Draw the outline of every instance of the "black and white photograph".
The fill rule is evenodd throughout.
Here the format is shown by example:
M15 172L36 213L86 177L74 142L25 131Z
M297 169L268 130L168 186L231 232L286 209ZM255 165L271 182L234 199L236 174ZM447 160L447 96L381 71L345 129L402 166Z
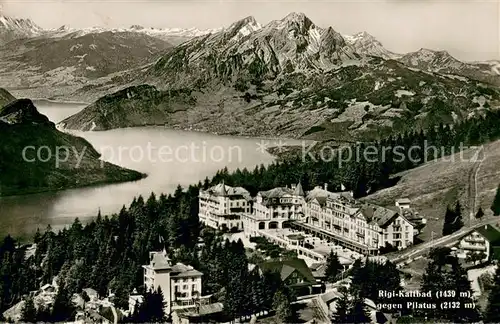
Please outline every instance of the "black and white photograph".
M172 323L277 324L300 323L500 323L500 0L0 0L0 323Z

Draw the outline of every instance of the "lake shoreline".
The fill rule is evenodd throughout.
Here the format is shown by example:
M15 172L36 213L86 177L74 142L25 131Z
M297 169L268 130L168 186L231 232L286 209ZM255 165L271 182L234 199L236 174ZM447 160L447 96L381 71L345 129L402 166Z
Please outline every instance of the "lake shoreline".
M139 174L137 176L131 177L128 179L104 180L82 185L69 186L58 188L47 188L33 189L24 191L20 191L13 193L3 194L3 192L0 192L0 198L24 197L37 194L44 193L48 193L52 192L55 193L73 189L82 189L86 188L99 187L104 185L108 185L124 183L129 182L137 182L142 180L148 177L148 174L133 170ZM116 165L120 167L122 166Z
M103 216L118 213L123 206L128 206L137 196L148 197L153 191L156 195L173 193L178 185L184 188L214 176L217 172L226 168L231 172L237 169L251 170L262 165L268 166L278 160L275 153L268 148L278 145L279 138L221 135L190 129L178 129L160 126L134 127L102 131L85 132L68 130L71 134L81 137L91 144L106 162L147 175L134 180L97 182L86 186L73 186L7 193L0 197L0 215L3 219L0 229L1 234L10 234L16 237L31 237L37 228L44 229L48 225L58 229L71 224L75 218L85 219L85 223L93 218L88 216L97 215L97 210L101 210ZM64 102L55 102L47 100L38 103L37 107L40 113L50 117L51 121L59 121L81 109L82 105L70 104L64 107ZM158 160L158 156L149 154L158 154L161 147L170 147L173 153L179 148L179 157L171 154L172 160L164 161ZM281 144L301 146L300 140L285 140L281 139ZM185 150L194 143L198 149L193 152ZM121 148L125 148L124 155L117 158ZM108 151L100 149L112 149L113 159ZM138 154L142 150L144 157L140 158ZM268 145L261 148L260 142Z

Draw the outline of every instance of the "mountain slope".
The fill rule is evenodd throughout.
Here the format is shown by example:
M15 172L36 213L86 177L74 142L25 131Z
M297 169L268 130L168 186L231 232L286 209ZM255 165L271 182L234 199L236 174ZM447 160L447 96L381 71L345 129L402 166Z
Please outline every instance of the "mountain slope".
M126 32L122 33L106 32L101 33L80 35L74 33L58 38L35 37L29 40L20 40L11 42L4 47L3 52L2 64L4 72L2 83L11 87L33 86L42 85L48 82L55 84L69 84L77 82L81 84L86 80L105 76L120 71L132 68L155 60L164 51L172 47L169 43L147 35ZM7 76L12 74L18 80L13 80ZM24 74L23 79L18 76Z
M375 52L391 57L391 53L380 48L371 36L364 33L349 41L331 28L318 28L305 14L293 13L280 20L275 20L262 27L252 17L247 17L216 33L194 38L170 50L155 64L132 74L116 87L121 92L103 97L79 113L64 120L61 124L71 129L98 130L152 124L163 124L172 127L228 134L303 137L314 139L336 139L353 140L379 137L383 134L444 123L452 123L481 114L484 110L499 106L500 91L470 79L410 68L397 61L376 57ZM374 46L360 46L370 38ZM138 96L129 93L144 93ZM422 70L428 67L416 66Z
M2 88L0 88L0 108L9 103L15 100L15 97L6 90Z
M477 156L477 148L471 148L452 156L429 162L416 168L398 174L401 178L395 186L379 191L363 199L371 202L387 206L393 205L395 200L401 197L411 198L412 206L427 218L428 222L420 239L428 240L441 236L443 221L447 206L453 206L458 200L464 209L462 216L465 224L469 226L469 214L464 212L472 209L476 212L480 206L488 217L493 217L490 209L500 178L498 167L500 160L500 141L494 141L482 147L481 155ZM470 206L469 189L471 185L469 175L476 173L477 191L475 195L477 206ZM474 157L483 157L474 163ZM481 167L476 168L479 162Z
M39 113L30 99L19 99L12 102L0 109L0 153L2 157L0 161L0 196L12 195L85 186L103 183L127 181L140 179L145 176L135 171L124 169L112 164L99 160L100 155L86 140L56 130L54 123L50 122L47 117ZM55 159L57 154L60 160Z
M38 26L30 19L26 19L14 18L0 15L0 44L2 45L15 39L27 38L35 36L41 33L43 29Z
M388 50L374 37L366 32L361 32L351 36L344 36L347 42L352 45L357 53L365 55L370 55L380 57L386 59L395 59L400 57L401 55L392 52Z
M423 48L415 52L408 53L399 58L400 61L411 68L416 68L421 70L445 74L452 74L462 76L495 85L500 86L500 75L497 71L493 70L493 65L482 63L468 63L462 62L452 56L446 51L437 51Z

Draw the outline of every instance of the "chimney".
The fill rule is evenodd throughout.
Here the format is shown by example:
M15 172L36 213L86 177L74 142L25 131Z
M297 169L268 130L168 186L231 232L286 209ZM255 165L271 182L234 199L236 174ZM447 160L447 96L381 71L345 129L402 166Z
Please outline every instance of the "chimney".
M324 183L324 190L327 191L328 187L328 183Z

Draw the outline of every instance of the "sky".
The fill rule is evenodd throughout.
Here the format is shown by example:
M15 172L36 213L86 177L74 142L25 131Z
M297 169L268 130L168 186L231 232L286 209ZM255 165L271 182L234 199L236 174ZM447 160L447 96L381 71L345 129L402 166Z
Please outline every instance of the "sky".
M459 59L466 61L500 59L500 0L471 0L453 1L421 0L417 1L407 0L389 1L385 0L343 1L330 0L304 1L255 0L251 1L167 0L58 0L0 0L3 15L21 18L30 18L43 28L57 28L63 25L78 28L97 26L120 27L128 27L135 24L147 27L216 28L229 25L233 22L248 16L253 16L262 24L282 18L291 12L303 12L319 27L331 27L343 34L353 34L363 30L375 36L388 50L399 53L411 52L423 48L447 51Z

